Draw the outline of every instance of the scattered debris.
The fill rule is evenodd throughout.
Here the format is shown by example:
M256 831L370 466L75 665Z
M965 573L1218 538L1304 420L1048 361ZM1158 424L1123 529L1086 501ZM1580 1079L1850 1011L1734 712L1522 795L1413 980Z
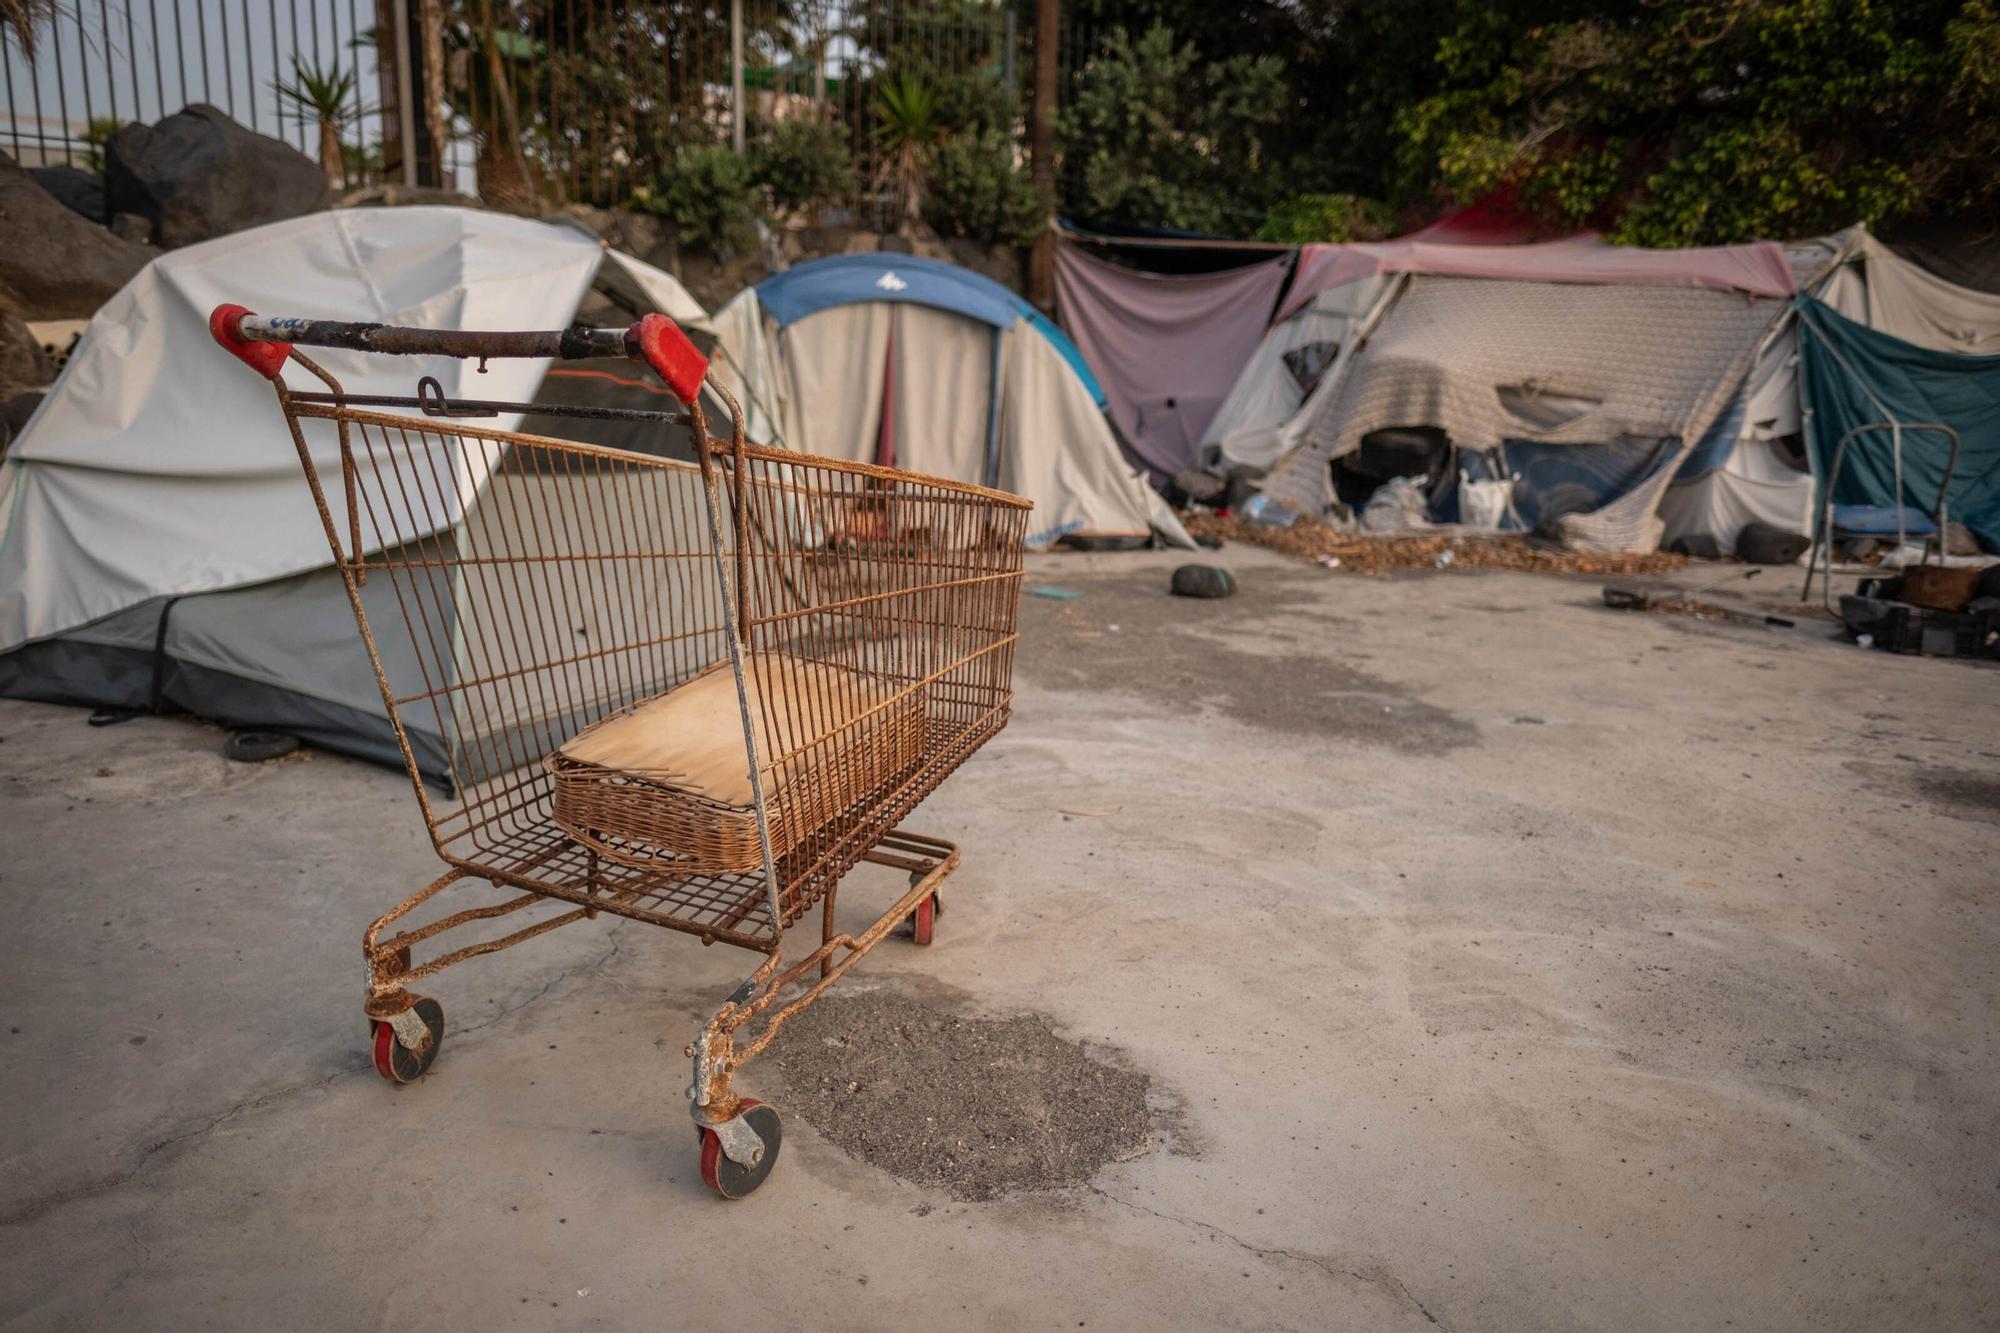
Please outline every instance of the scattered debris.
M1048 599L1068 601L1082 598L1084 594L1083 590L1049 584L1028 588L1029 595Z
M1605 605L1613 609L1666 611L1694 614L1703 618L1749 620L1753 618L1746 613L1712 606L1698 599L1729 583L1750 581L1762 575L1761 567L1732 572L1724 577L1691 589L1654 592L1628 586L1608 585L1601 591Z
M1451 558L1444 566L1455 569L1496 569L1589 575L1663 574L1689 565L1689 557L1665 553L1586 552L1555 549L1534 544L1524 535L1506 534L1488 535L1462 531L1396 535L1343 534L1307 517L1281 529L1260 525L1235 517L1194 513L1182 516L1189 532L1260 545L1296 558L1355 573L1378 575L1400 570L1439 569L1441 556L1449 550Z

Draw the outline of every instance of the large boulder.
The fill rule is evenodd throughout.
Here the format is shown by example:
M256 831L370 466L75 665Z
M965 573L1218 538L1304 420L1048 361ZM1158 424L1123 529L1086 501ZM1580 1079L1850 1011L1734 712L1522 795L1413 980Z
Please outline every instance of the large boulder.
M123 241L62 205L10 158L0 153L0 308L28 321L89 317L155 256L151 247Z
M53 381L56 372L54 364L25 322L13 314L0 313L0 401L20 392L40 388Z
M27 168L30 176L64 206L93 222L104 224L108 217L105 205L105 190L102 178L95 173L70 166L56 165Z
M291 146L243 127L213 105L195 104L150 126L130 123L111 137L105 147L107 209L112 213L136 213L152 220L154 242L164 248L175 248L314 211L329 203L328 180L319 166Z

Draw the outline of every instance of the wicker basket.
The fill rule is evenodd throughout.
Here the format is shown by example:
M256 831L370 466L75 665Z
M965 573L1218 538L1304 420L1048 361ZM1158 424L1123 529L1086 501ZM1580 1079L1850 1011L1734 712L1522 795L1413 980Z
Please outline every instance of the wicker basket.
M617 863L651 869L670 867L689 874L749 871L762 866L754 801L721 800L677 786L653 773L586 762L558 749L543 764L553 778L553 819L576 842ZM861 717L821 719L827 733L804 744L780 745L767 722L760 743L773 858L781 858L866 795L914 769L922 757L925 735L925 692L922 686L895 691L885 682L875 682L880 701ZM571 744L672 695L672 691L640 701L587 727ZM726 663L710 671L728 672Z

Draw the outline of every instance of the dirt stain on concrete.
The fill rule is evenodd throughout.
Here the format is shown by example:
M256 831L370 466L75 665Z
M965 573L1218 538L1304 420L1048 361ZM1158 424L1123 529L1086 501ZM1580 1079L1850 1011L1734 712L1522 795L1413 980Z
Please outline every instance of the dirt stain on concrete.
M983 1017L962 1013L887 987L828 995L787 1025L774 1053L790 1095L785 1104L841 1150L903 1179L970 1201L1083 1186L1106 1164L1143 1155L1155 1140L1147 1075L1112 1066L1056 1033L1038 1016Z
M1932 804L1946 808L1946 812L1988 822L2000 823L2000 776L1959 770L1921 770L1913 776L1914 785Z
M1262 570L1228 600L1174 598L1165 591L1165 576L1131 575L1076 580L1086 596L1069 602L1024 598L1020 670L1037 681L1060 688L1128 692L1184 701L1190 709L1211 711L1250 725L1426 756L1439 756L1481 742L1475 723L1417 697L1403 686L1328 657L1325 643L1359 635L1363 627L1354 619L1328 613L1304 593L1324 583L1325 574Z
M1843 767L1860 776L1870 790L1901 799L1920 799L1938 814L1970 821L2000 825L2000 774L1926 764L1912 755L1898 754L1899 764L1868 760L1848 760ZM1916 739L1944 743L1945 737L1903 737L1899 739Z

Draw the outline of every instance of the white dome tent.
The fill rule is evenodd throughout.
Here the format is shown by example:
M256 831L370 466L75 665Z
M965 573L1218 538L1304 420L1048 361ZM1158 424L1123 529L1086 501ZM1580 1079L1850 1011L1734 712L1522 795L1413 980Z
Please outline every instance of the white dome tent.
M671 276L570 229L466 208L340 210L298 218L175 251L154 261L98 312L0 473L0 695L113 709L179 708L229 725L289 731L317 745L401 765L392 731L292 443L265 383L237 368L208 336L208 312L226 302L269 313L457 328L565 328L592 297L700 327L705 312ZM526 402L665 392L603 378L562 380L547 362L368 357L329 350L319 359L350 393L409 395L420 376L436 377L447 396ZM444 735L411 735L427 774L446 773ZM332 433L310 442L320 466L339 470ZM518 414L489 423L513 430ZM670 431L652 447L674 448Z

